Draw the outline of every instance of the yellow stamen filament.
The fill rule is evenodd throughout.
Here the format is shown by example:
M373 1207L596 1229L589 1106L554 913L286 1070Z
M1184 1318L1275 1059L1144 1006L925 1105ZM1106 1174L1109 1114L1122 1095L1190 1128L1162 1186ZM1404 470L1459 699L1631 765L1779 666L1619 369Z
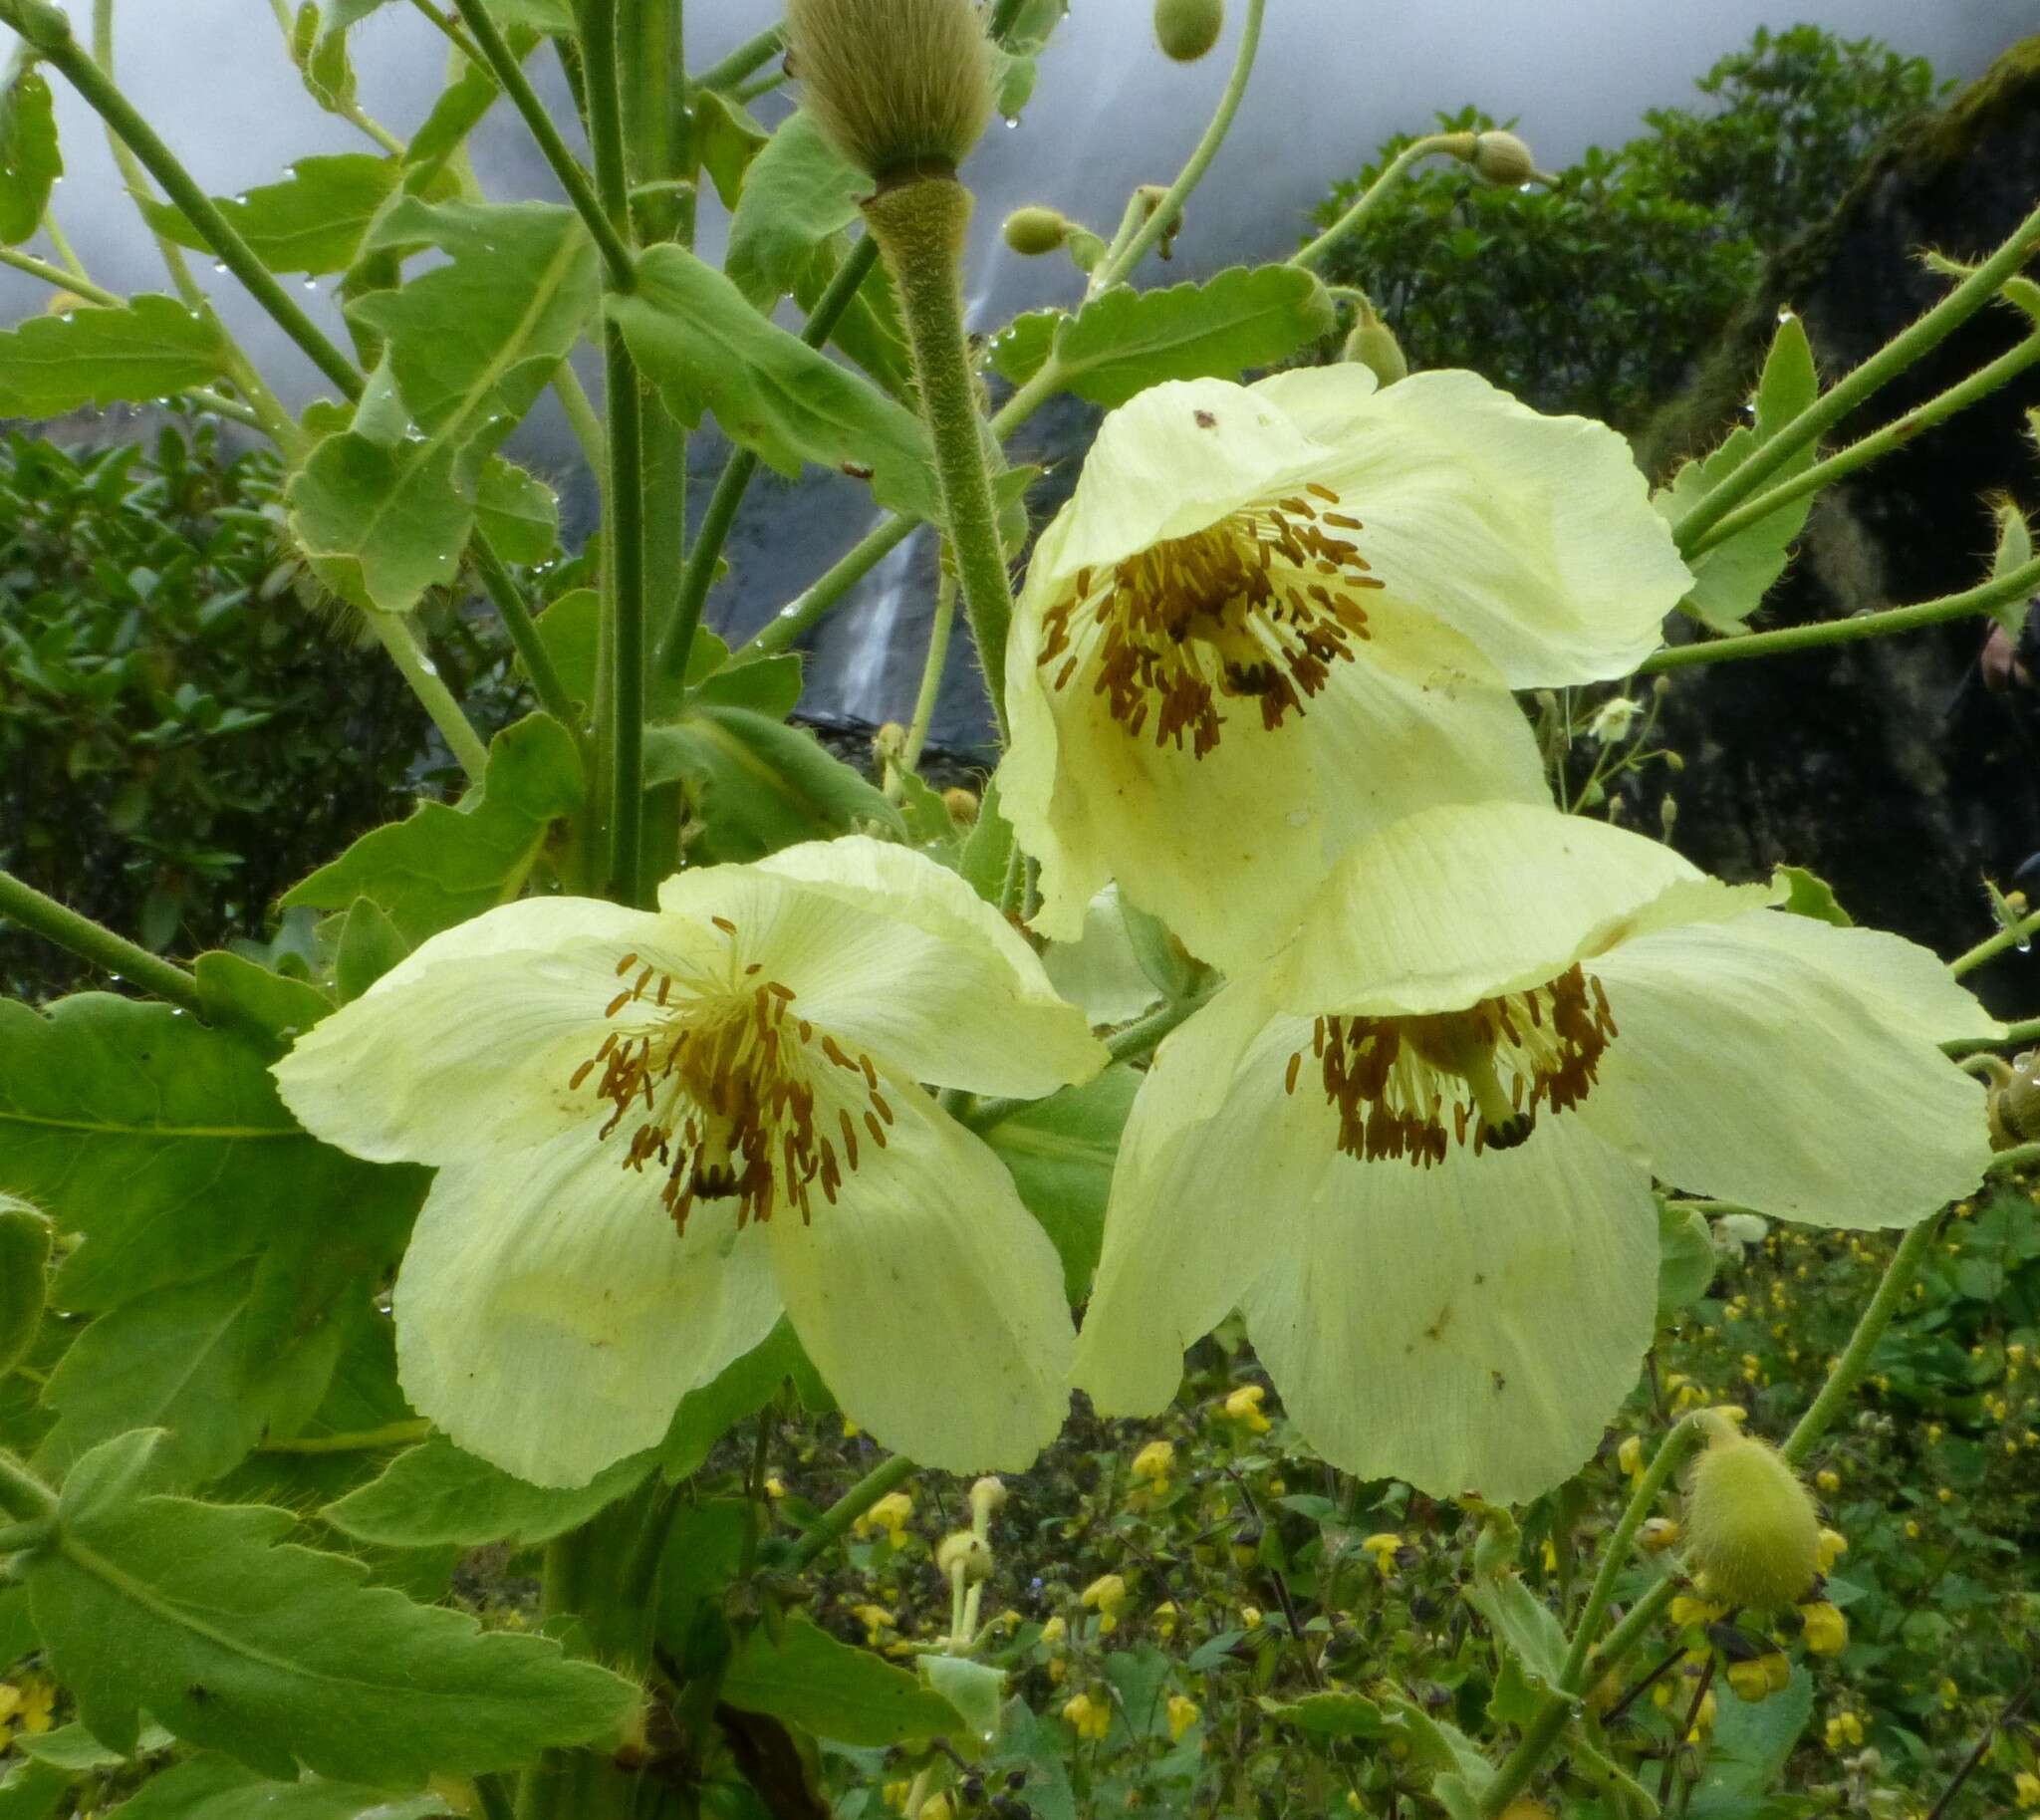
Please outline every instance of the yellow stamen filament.
M1073 591L1046 611L1040 663L1058 692L1069 685L1082 664L1072 625L1087 612L1099 629L1091 686L1130 735L1139 737L1152 715L1154 744L1181 750L1187 733L1192 755L1201 758L1218 744L1225 716L1218 711L1218 697L1258 701L1263 728L1272 732L1325 686L1333 662L1355 658L1357 643L1371 637L1359 594L1380 587L1354 542L1326 527L1359 531L1360 520L1321 510L1312 497L1336 506L1338 494L1312 481L1297 495L1242 509L1197 533L1157 543L1104 572L1080 570Z
M1601 983L1577 965L1542 986L1481 1000L1468 1010L1433 1015L1372 1018L1329 1014L1315 1019L1312 1048L1327 1101L1339 1114L1338 1148L1364 1161L1404 1158L1420 1168L1443 1162L1450 1145L1465 1146L1470 1129L1474 1153L1513 1148L1528 1139L1541 1108L1559 1114L1583 1102L1596 1081L1599 1060L1618 1033ZM1289 1058L1284 1088L1294 1094L1304 1058L1300 1050Z
M666 1174L660 1197L680 1231L695 1200L737 1199L737 1225L770 1218L777 1204L788 1201L810 1220L815 1189L833 1205L847 1173L859 1167L860 1139L848 1098L866 1103L863 1118L880 1148L894 1117L871 1059L792 1013L793 989L761 975L761 963L738 964L735 924L719 916L710 919L731 940L728 966L721 976L696 977L644 963L636 952L621 957L616 975L637 975L603 1010L610 1027L595 1054L576 1066L568 1085L577 1094L600 1069L593 1091L613 1108L599 1137L628 1133L621 1164L637 1171L655 1162ZM827 1103L834 1103L841 1142L827 1131ZM825 1103L822 1130L817 1127L817 1102Z

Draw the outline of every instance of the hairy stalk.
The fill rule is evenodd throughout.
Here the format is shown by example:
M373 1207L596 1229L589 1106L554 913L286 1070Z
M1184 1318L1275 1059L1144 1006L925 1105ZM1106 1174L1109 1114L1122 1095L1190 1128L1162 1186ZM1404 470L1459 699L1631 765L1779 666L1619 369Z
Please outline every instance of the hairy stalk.
M1944 1052L1959 1057L2034 1040L2040 1040L2040 1017L2004 1025L2002 1033L1994 1037L1953 1039L1940 1045Z
M916 698L893 775L888 779L889 792L896 801L899 772L915 772L924 748L946 662L957 600L957 586L953 573L945 570L939 579L924 660Z
M2033 254L2040 237L2040 207L2027 216L2001 246L1928 311L1752 451L1741 464L1696 501L1672 529L1681 554L1695 551L1700 538L1752 495L1798 453L1881 389L1935 348L1960 325L1988 305L2002 286Z
M196 978L185 969L65 907L5 871L0 871L0 915L118 977L130 981L152 995L196 1013L202 1009Z
M721 59L700 72L693 80L693 87L704 89L727 89L741 83L785 48L783 26L773 25L741 44Z
M1427 156L1448 154L1463 157L1470 156L1477 135L1469 131L1428 134L1411 141L1389 165L1381 175L1334 223L1290 258L1287 263L1313 270L1337 245L1347 239L1415 163Z
M2003 927L1946 963L1950 975L1958 979L2008 947L2028 941L2033 933L2040 930L2040 910Z
M480 783L487 767L487 748L416 640L407 622L398 615L370 611L360 615L404 677L471 783Z
M30 1522L46 1520L54 1516L59 1505L56 1493L5 1449L0 1449L0 1507Z
M469 551L478 577L501 619L544 709L567 728L579 746L585 743L585 732L576 705L568 693L532 616L500 555L484 540L476 538Z
M804 1534L796 1550L790 1572L802 1573L846 1533L854 1521L883 1497L916 1473L920 1467L903 1455L892 1455L868 1473L812 1524Z
M2040 587L2040 557L1999 578L1931 602L1862 614L1852 618L1693 643L1659 650L1638 666L1637 674L1649 674L1705 663L1775 655L1889 636L1984 614L2004 603L2021 599Z
M890 269L911 345L923 415L930 432L949 540L995 722L1004 737L1004 659L1013 601L994 505L962 312L960 265L972 203L969 191L951 177L923 177L883 189L863 204L867 225Z
M1987 1167L1987 1173L1994 1175L2013 1172L2040 1163L2040 1140L2015 1146L1995 1154Z

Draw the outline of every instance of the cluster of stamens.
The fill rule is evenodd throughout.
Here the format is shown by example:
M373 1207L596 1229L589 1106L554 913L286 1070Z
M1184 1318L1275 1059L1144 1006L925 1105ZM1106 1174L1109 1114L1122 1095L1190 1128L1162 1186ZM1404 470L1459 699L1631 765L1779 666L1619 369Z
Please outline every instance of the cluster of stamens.
M1299 494L1243 509L1196 533L1155 544L1106 570L1080 569L1072 592L1047 611L1040 662L1057 691L1067 687L1084 660L1073 645L1086 612L1099 627L1092 686L1130 735L1139 736L1152 715L1155 744L1182 750L1186 733L1199 759L1220 742L1219 696L1258 701L1263 727L1272 731L1326 685L1332 663L1355 656L1355 643L1370 637L1359 594L1382 586L1346 532L1361 530L1361 520L1334 510L1340 498L1331 488L1309 482Z
M577 1067L569 1083L576 1093L595 1076L595 1093L614 1109L598 1135L605 1141L629 1127L623 1166L637 1171L654 1162L665 1173L660 1199L681 1232L695 1200L738 1199L737 1224L769 1219L782 1198L810 1220L814 1189L833 1205L847 1173L857 1170L864 1138L882 1150L894 1117L870 1057L847 1048L793 1011L794 991L735 958L735 925L719 915L711 920L731 941L728 978L688 980L626 953L615 970L627 983L603 1013L611 1025L596 1053ZM861 1118L844 1101L862 1098ZM834 1106L833 1125L820 1104Z
M1449 1144L1465 1145L1470 1130L1474 1152L1512 1148L1527 1140L1541 1108L1559 1114L1583 1102L1595 1082L1599 1061L1617 1032L1601 983L1577 966L1531 990L1487 998L1459 1013L1379 1018L1327 1015L1315 1019L1312 1046L1327 1101L1339 1113L1338 1149L1365 1162L1406 1157L1419 1168L1443 1163ZM1302 1050L1289 1058L1285 1086L1294 1094L1305 1062Z

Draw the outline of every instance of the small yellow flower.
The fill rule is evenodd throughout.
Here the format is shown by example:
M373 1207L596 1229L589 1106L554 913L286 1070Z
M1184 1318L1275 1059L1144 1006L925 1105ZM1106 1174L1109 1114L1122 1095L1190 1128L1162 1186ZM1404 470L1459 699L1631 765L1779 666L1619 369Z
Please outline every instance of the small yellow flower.
M1190 1728L1197 1723L1201 1715L1196 1703L1183 1694L1170 1694L1166 1704L1167 1723L1172 1741L1179 1741Z
M946 1793L939 1793L921 1802L915 1820L953 1820L953 1805Z
M868 1643L876 1647L884 1633L897 1629L897 1622L893 1613L886 1607L873 1603L866 1603L852 1607L853 1613L866 1628Z
M1680 1525L1673 1519L1662 1517L1651 1517L1643 1524L1639 1537L1640 1544L1648 1553L1659 1553L1675 1545L1680 1537Z
M1250 1605L1241 1607L1241 1621L1244 1628L1249 1631L1258 1629L1262 1622L1262 1615L1259 1609Z
M2040 1776L2030 1771L2019 1771L2015 1777L2015 1795L2021 1808L2029 1809L2040 1808Z
M1622 1441L1617 1452L1618 1463L1623 1471L1633 1477L1639 1476L1644 1468L1642 1438L1632 1433Z
M1098 1611L1100 1635L1108 1635L1117 1627L1120 1612L1127 1600L1127 1586L1123 1577L1115 1573L1109 1573L1096 1579L1083 1590L1080 1602L1084 1608Z
M2005 1348L2007 1361L2014 1366L2023 1364L2027 1356L2027 1349L2023 1344L2014 1342Z
M1041 1640L1045 1645L1056 1646L1064 1642L1067 1634L1066 1620L1059 1614L1049 1618L1042 1627Z
M18 1690L18 1707L14 1720L20 1731L31 1736L48 1732L52 1727L57 1691L55 1684L41 1677L30 1677Z
M1824 1526L1819 1532L1817 1552L1817 1571L1824 1576L1829 1573L1840 1556L1848 1552L1849 1546L1848 1540L1840 1532Z
M1134 1479L1150 1485L1157 1496L1168 1490L1169 1475L1174 1465L1176 1450L1168 1439L1155 1439L1141 1448L1131 1464Z
M1068 1671L1068 1661L1059 1655L1048 1664L1047 1673L1052 1687L1059 1687L1066 1678Z
M1815 1482L1818 1488L1823 1494L1832 1495L1840 1490L1842 1482L1839 1472L1831 1468L1823 1468L1815 1474Z
M1379 1570L1385 1577L1394 1571L1396 1557L1403 1545L1402 1537L1394 1532L1381 1532L1369 1536L1362 1543L1363 1550L1372 1556Z
M1061 1717L1071 1725L1079 1739L1102 1740L1110 1731L1111 1711L1110 1704L1095 1697L1090 1692L1078 1692L1061 1707Z
M1908 1519L1905 1524L1905 1532L1909 1540L1917 1540L1921 1534L1920 1524L1914 1519Z
M901 1779L887 1782L883 1788L883 1798L886 1806L894 1811L903 1813L912 1786L910 1780Z
M1165 1601L1156 1607L1152 1615L1158 1636L1165 1641L1174 1635L1178 1625L1179 1610L1173 1601Z
M1943 1678L1938 1685L1937 1693L1943 1710L1953 1710L1960 1702L1961 1692L1958 1684L1949 1678Z
M1223 1412L1228 1419L1254 1433L1268 1432L1272 1426L1261 1407L1265 1399L1265 1388L1256 1384L1249 1384L1234 1391L1224 1399Z
M1831 1603L1823 1601L1804 1605L1799 1608L1805 1625L1805 1643L1810 1653L1821 1656L1838 1656L1847 1646L1849 1634L1848 1623L1844 1614Z
M1671 1621L1678 1626L1712 1623L1722 1617L1726 1608L1716 1603L1687 1594L1680 1594L1673 1598L1670 1610Z
M1938 1488L1936 1493L1937 1501L1944 1505L1951 1503L1954 1498L1954 1494L1950 1488L1943 1486Z
M1831 1750L1860 1746L1864 1741L1864 1731L1860 1717L1853 1711L1845 1710L1828 1718L1824 1728L1827 1747Z
M1732 1690L1747 1703L1758 1703L1767 1697L1771 1690L1763 1661L1758 1658L1727 1664L1725 1676Z
M863 1538L884 1531L891 1542L897 1545L902 1539L913 1510L912 1496L903 1491L896 1491L880 1498L852 1522L853 1533Z
M768 1498L776 1500L786 1496L786 1487L783 1480L778 1475L769 1475L764 1482L764 1488Z

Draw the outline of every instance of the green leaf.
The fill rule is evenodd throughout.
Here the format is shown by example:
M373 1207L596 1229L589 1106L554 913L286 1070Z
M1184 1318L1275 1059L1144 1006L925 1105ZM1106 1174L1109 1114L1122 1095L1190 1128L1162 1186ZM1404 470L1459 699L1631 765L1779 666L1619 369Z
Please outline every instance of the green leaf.
M552 558L558 542L558 499L552 488L534 475L497 455L491 455L482 467L476 486L475 527L493 543L499 556L510 562L536 564Z
M273 1060L285 1053L296 1036L335 1010L337 1001L307 980L280 973L238 954L221 949L201 954L194 964L202 1015L209 1024L230 1026L264 1046Z
M274 272L318 275L343 271L352 265L369 226L396 188L401 167L392 159L364 152L304 157L291 163L287 180L257 187L233 198L213 197L214 204L264 265ZM209 253L209 244L174 204L150 197L140 207L154 231L187 248Z
M201 1482L232 1468L268 1434L294 1434L323 1397L345 1334L344 1323L330 1315L281 1349L257 1343L258 1265L250 1259L214 1275L138 1297L97 1318L79 1337L45 1387L44 1399L60 1416L37 1453L38 1467L59 1476L94 1446L136 1428L167 1430L156 1458L165 1476L181 1483Z
M1085 305L1076 315L1047 323L1025 317L992 345L993 365L1016 384L1028 379L1052 350L1068 390L1111 408L1159 382L1207 377L1237 378L1244 371L1277 363L1336 326L1332 299L1314 274L1290 266L1232 267L1206 282L1144 292L1116 286Z
M928 1654L917 1657L917 1666L924 1683L962 1718L968 1733L984 1745L996 1741L1007 1681L1006 1672L991 1665L947 1654Z
M31 238L38 231L54 182L63 172L52 95L45 78L33 64L22 64L0 94L0 243L17 244Z
M751 160L732 216L724 264L728 278L753 306L767 311L783 296L795 291L835 236L860 218L859 199L870 191L871 180L835 152L805 110L788 117Z
M690 98L693 117L694 152L701 169L707 172L724 207L733 211L739 206L747 168L771 137L741 106L713 90L698 90Z
M1783 896L1779 908L1790 913L1806 916L1841 927L1854 926L1854 920L1840 904L1831 886L1809 870L1801 867L1780 865L1774 868L1773 880L1774 888L1782 888Z
M403 442L388 445L354 428L327 437L314 448L287 490L292 531L319 579L344 599L366 610L401 613L415 606L428 588L448 583L476 522L476 501L460 491L454 475L458 451L450 446Z
M420 1820L453 1812L441 1797L429 1793L392 1797L387 1790L318 1779L280 1781L269 1779L223 1755L201 1754L176 1764L145 1782L117 1812L127 1820Z
M343 1003L356 999L408 953L410 945L385 912L368 897L358 898L345 914L337 946L335 962L335 984Z
M1567 1652L1567 1640L1558 1619L1514 1572L1476 1581L1462 1588L1462 1597L1485 1619L1496 1640L1532 1685L1548 1691L1558 1686Z
M69 1773L52 1765L31 1759L0 1775L0 1820L45 1820L53 1814L71 1788L71 1777Z
M728 1668L719 1693L723 1701L739 1709L767 1714L838 1743L872 1748L968 1729L955 1707L912 1676L865 1650L840 1642L803 1618L788 1619L776 1644L762 1627L747 1635Z
M999 784L995 774L983 791L977 819L962 844L958 859L958 873L981 899L995 906L1000 904L1014 845L1013 830L999 808Z
M15 1740L17 1747L25 1754L74 1774L121 1767L131 1759L107 1748L81 1724L74 1721L42 1734L24 1734ZM144 1726L136 1744L136 1756L169 1748L175 1740L160 1727L152 1724Z
M727 1631L717 1611L702 1611L710 1601L716 1601L735 1576L753 1517L747 1502L739 1498L709 1498L682 1509L666 1536L657 1583L658 1609L654 1633L689 1679L709 1665L702 1658L715 1658L718 1670L727 1652Z
M341 858L315 873L280 900L283 909L304 905L335 911L366 898L383 911L403 939L411 944L518 897L556 822L581 807L585 783L581 760L566 729L542 714L534 714L495 735L482 787L459 808L424 802L406 821L374 830L357 841Z
M529 1761L543 1748L612 1735L640 1698L637 1687L590 1664L567 1662L548 1641L481 1632L472 1618L364 1585L366 1570L354 1561L279 1543L295 1519L268 1506L219 1507L148 1492L157 1437L141 1432L110 1442L82 1460L62 1489L55 1541L27 1559L26 1576L37 1626L59 1680L77 1696L81 1718L101 1741L126 1752L136 1738L141 1707L183 1740L228 1751L267 1775L292 1780L301 1763L320 1774L375 1783L494 1770Z
M736 1424L765 1407L790 1377L804 1388L816 1375L789 1323L782 1318L763 1342L725 1368L713 1383L687 1394L681 1401L669 1430L655 1454L667 1482L678 1482L698 1470L712 1448Z
M689 855L709 863L755 860L794 843L872 826L900 840L906 833L895 808L862 776L824 750L811 732L746 708L702 704L671 724L649 728L646 737L646 786L683 780L704 826Z
M780 328L753 308L730 280L676 245L660 244L640 255L637 290L610 298L607 306L673 417L691 429L710 408L723 432L789 478L798 476L804 462L869 474L878 503L926 519L939 519L939 504L926 432L919 418L860 377Z
M1375 1738L1385 1735L1389 1727L1377 1702L1357 1693L1346 1691L1324 1691L1287 1701L1260 1695L1256 1702L1264 1713L1307 1734L1335 1738Z
M1777 1782L1812 1714L1813 1683L1806 1666L1795 1664L1788 1686L1759 1702L1746 1702L1726 1685L1716 1689L1716 1718L1703 1768L1687 1811L1689 1820L1741 1820Z
M48 1221L29 1204L0 1193L0 1379L8 1375L26 1357L36 1337L44 1313L47 1268L51 1247L51 1231Z
M1121 1136L1143 1076L1130 1066L1115 1065L1085 1084L1065 1089L1016 1112L982 1134L1012 1174L1024 1203L1050 1235L1063 1262L1068 1298L1074 1305L1087 1295L1101 1248L1106 1207Z
M399 1548L451 1543L470 1548L503 1541L526 1546L541 1544L583 1523L644 1480L657 1458L649 1451L616 1462L584 1487L564 1490L531 1485L435 1436L392 1459L380 1477L323 1509L321 1517L344 1533L359 1540Z
M1706 1218L1698 1212L1660 1198L1658 1208L1659 1263L1658 1297L1658 1320L1662 1324L1706 1294L1720 1263Z
M119 401L143 402L217 379L225 369L228 345L210 312L193 312L172 298L146 293L116 309L82 305L61 315L33 317L10 333L0 334L0 416L57 417L86 405L104 406Z
M1756 391L1754 423L1737 428L1708 456L1683 464L1652 502L1674 527L1696 502L1819 396L1819 381L1803 323L1795 314L1784 317L1773 340ZM1716 631L1733 631L1744 624L1786 567L1792 543L1805 524L1814 496L1808 495L1773 512L1688 562L1696 585L1681 605ZM1809 442L1766 481L1765 490L1813 466L1818 446Z
M272 1049L234 1031L208 1028L169 1007L97 993L62 999L41 1013L0 1001L0 1188L22 1194L47 1211L59 1228L85 1235L56 1276L51 1299L62 1308L96 1310L210 1275L291 1233L312 1236L401 1225L422 1198L424 1171L364 1164L319 1144L300 1129L279 1100L268 1072Z

